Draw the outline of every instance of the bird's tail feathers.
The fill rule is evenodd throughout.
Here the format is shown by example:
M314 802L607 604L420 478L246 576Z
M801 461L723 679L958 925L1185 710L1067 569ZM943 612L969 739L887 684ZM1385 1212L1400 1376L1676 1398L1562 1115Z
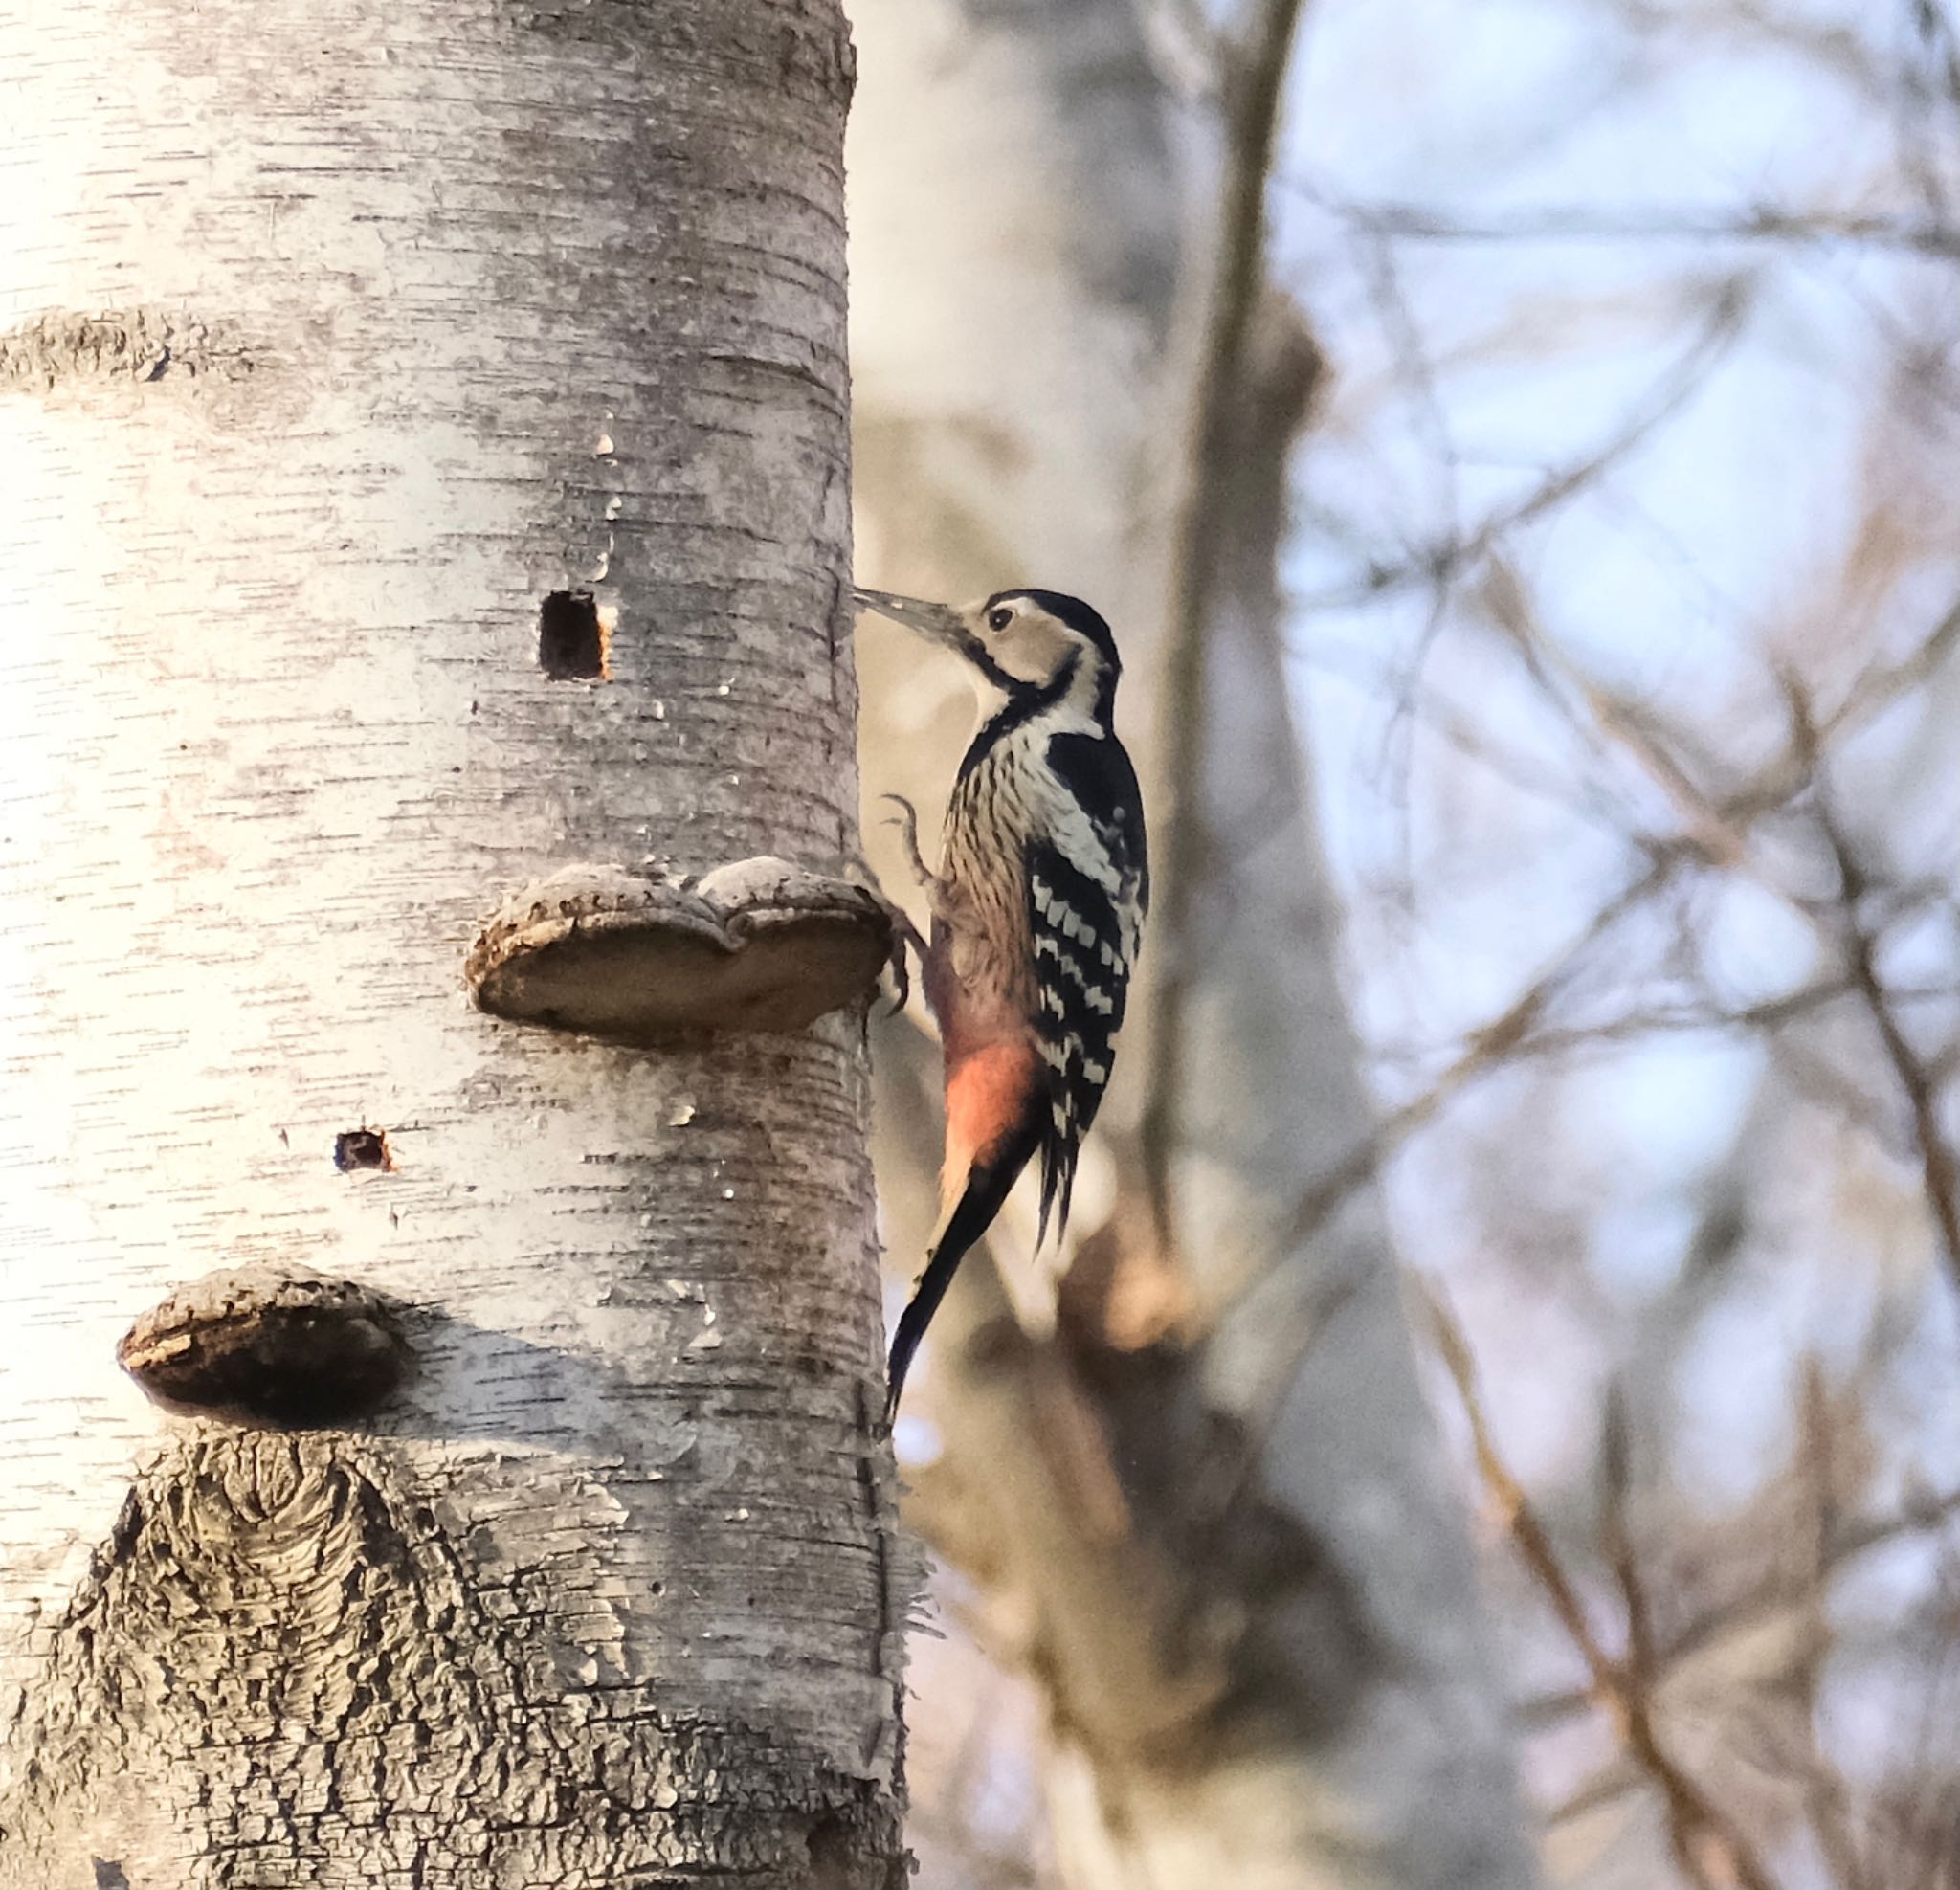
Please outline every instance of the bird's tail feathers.
M1047 1242L1052 1225L1058 1251L1062 1243L1068 1222L1079 1150L1079 1139L1055 1130L1041 1138L1041 1183L1038 1230L1036 1250L1038 1256Z
M991 1150L990 1159L969 1170L960 1192L945 1215L913 1295L900 1320L891 1345L885 1419L888 1427L893 1420L912 1359L965 1255L984 1236L1035 1148L1036 1137L1033 1130Z

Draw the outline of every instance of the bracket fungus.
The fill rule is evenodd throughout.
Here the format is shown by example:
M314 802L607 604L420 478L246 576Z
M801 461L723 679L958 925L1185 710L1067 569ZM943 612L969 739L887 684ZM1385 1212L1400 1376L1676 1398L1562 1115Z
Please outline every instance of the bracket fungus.
M256 1264L212 1272L180 1288L132 1324L118 1345L118 1362L156 1403L181 1413L221 1416L248 1426L281 1429L332 1425L365 1414L382 1403L408 1378L412 1357L388 1301L368 1288L294 1264Z
M629 1043L647 1043L692 1031L794 1032L830 1012L870 1000L893 949L893 919L880 897L866 887L765 856L724 865L701 878L656 878L615 867L582 865L566 868L510 901L485 927L469 956L465 972L479 1007L497 1016Z

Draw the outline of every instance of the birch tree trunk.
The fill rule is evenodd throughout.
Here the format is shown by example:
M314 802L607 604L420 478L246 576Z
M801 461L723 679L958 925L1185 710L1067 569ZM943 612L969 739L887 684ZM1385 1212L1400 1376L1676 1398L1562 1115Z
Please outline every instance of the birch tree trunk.
M901 1881L898 1595L887 1554L882 1450L874 1450L879 1312L860 1009L846 1004L805 1030L697 1034L661 1049L487 1016L470 1005L465 955L487 916L540 876L581 862L679 875L775 855L835 875L856 847L855 686L837 599L849 572L841 138L852 69L836 0L84 0L61 11L0 6L0 1884L11 1890L717 1884L854 1889ZM116 1367L131 1321L216 1267L246 1271L179 1300L128 1355L169 1379L232 1345L229 1416L165 1416ZM363 1375L410 1350L419 1365L370 1417ZM767 874L734 932L780 917Z
M1149 1020L1127 1031L1104 1130L1077 1203L1083 1239L1052 1344L1004 1317L1000 1291L969 1265L941 1318L923 1387L942 1417L942 1456L916 1473L915 1519L981 1589L998 1646L1032 1677L1047 1707L1050 1749L1041 1768L1058 1860L1071 1890L1227 1883L1238 1890L1345 1886L1504 1890L1534 1879L1461 1523L1416 1383L1382 1206L1365 1180L1312 1215L1299 1210L1368 1143L1369 1110L1337 980L1338 914L1287 704L1275 566L1284 525L1286 453L1319 368L1310 343L1281 316L1258 327L1206 604L1207 714L1177 798L1204 823L1173 1122L1174 1266L1152 1249L1134 1130ZM1132 6L1122 0L1061 9L960 0L864 0L857 11L865 62L852 162L860 569L867 583L941 596L1028 583L1081 591L1110 614L1127 657L1123 724L1148 783L1163 787L1154 690L1166 653L1168 504L1186 431L1171 291L1202 280L1211 245L1180 240L1180 165ZM935 806L954 754L941 700L903 645L868 636L867 776ZM902 1209L915 1154L894 1153L884 1198ZM893 1214L893 1249L917 1251L923 1214ZM1147 934L1144 975L1161 985L1170 942ZM1006 1268L1023 1267L1033 1230L1011 1230Z

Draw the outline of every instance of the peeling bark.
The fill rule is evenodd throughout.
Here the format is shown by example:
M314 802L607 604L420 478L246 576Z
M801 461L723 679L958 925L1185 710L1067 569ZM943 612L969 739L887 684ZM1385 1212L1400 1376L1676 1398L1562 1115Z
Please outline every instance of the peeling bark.
M880 1332L861 1013L639 1048L494 1019L469 1004L464 955L507 897L573 860L691 876L764 855L834 878L856 854L855 682L837 603L850 571L840 144L852 55L835 0L690 0L538 7L81 0L61 29L2 10L0 372L0 1890L727 1884L856 1890L899 1883L901 1626L910 1583L889 1551L886 1457L875 1441ZM358 1426L292 1432L160 1413L117 1368L117 1341L140 1313L219 1266L331 1274L396 1308L420 1370ZM541 661L541 612L586 592L606 634L592 672Z

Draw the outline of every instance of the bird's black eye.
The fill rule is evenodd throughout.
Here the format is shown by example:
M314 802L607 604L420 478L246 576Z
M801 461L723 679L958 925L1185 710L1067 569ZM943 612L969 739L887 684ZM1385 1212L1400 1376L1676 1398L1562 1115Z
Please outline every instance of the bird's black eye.
M1009 607L999 606L988 613L988 622L991 628L997 632L1003 631L1013 621L1013 611Z

